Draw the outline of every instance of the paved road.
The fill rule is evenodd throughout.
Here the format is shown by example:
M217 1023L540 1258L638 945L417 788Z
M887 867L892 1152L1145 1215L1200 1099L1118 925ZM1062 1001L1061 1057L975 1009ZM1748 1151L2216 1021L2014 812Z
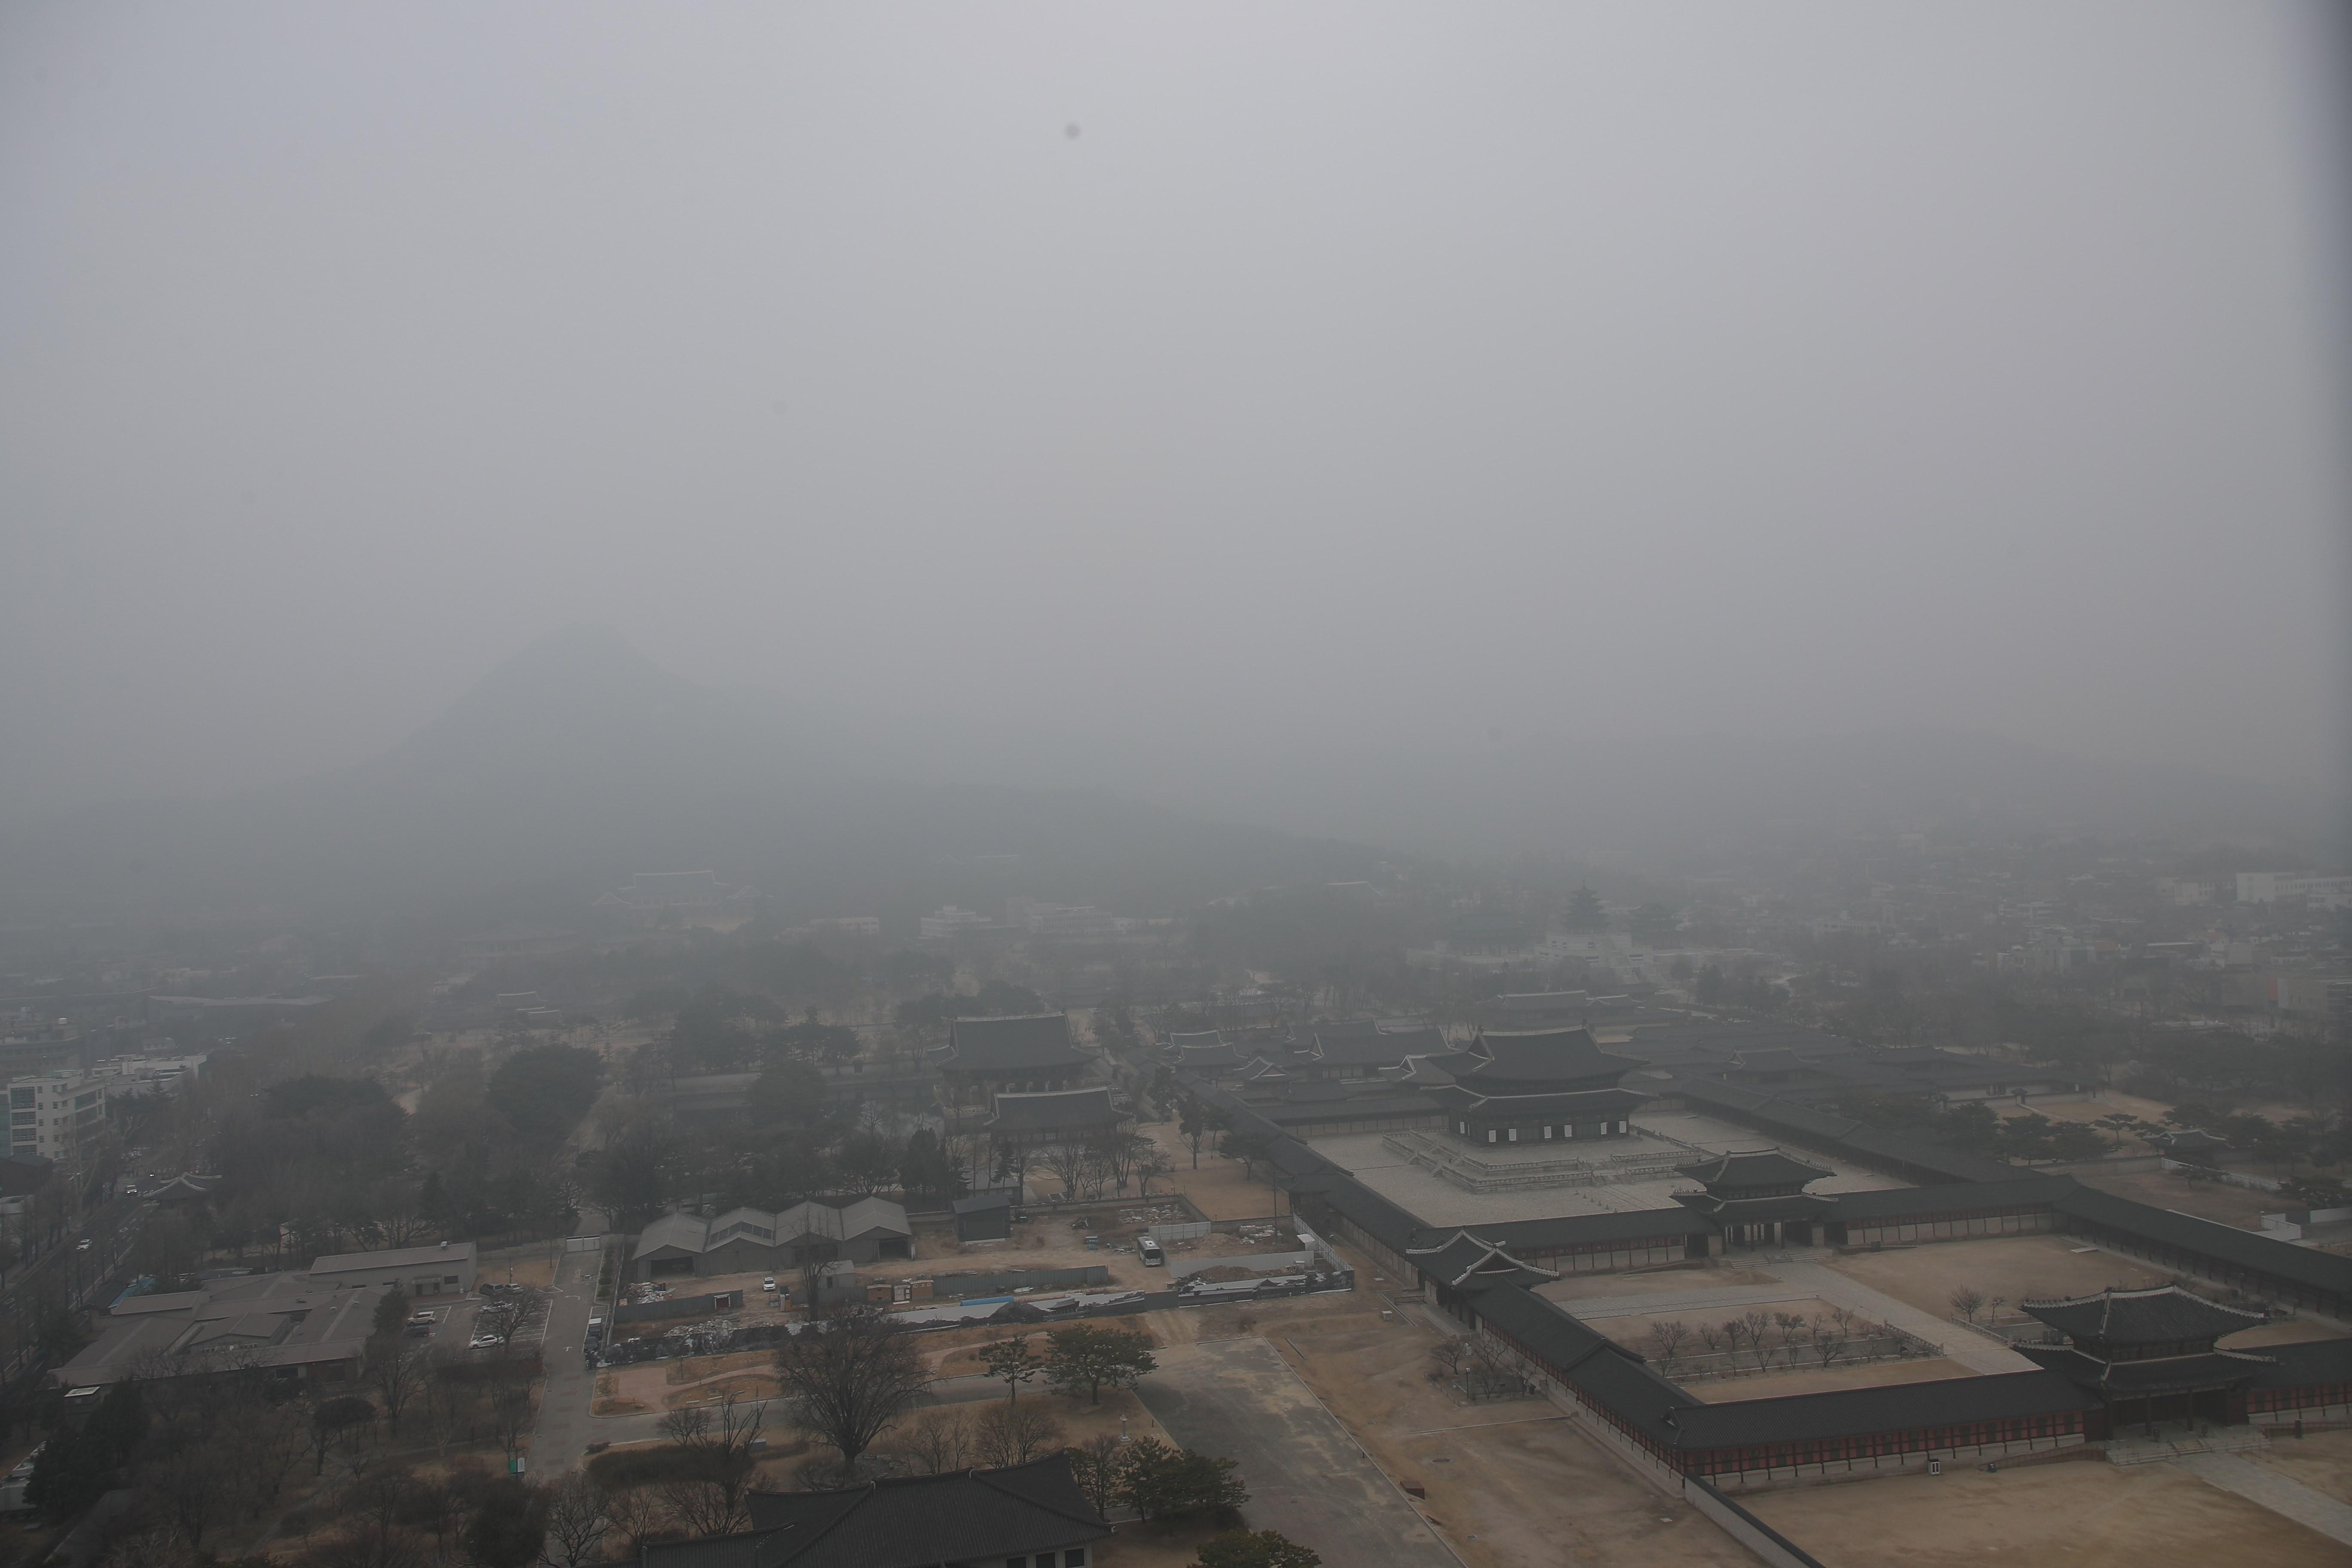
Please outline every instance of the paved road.
M1271 1344L1254 1337L1164 1348L1158 1352L1160 1366L1136 1390L1146 1408L1182 1447L1235 1458L1252 1500L1243 1510L1251 1528L1272 1528L1319 1552L1325 1562L1357 1568L1458 1568L1458 1561L1427 1526L1412 1505L1360 1448Z
M2271 1468L2224 1452L2183 1457L2169 1462L2221 1489L2246 1498L2271 1511L2348 1545L2352 1545L2352 1505L2347 1505Z
M545 1372L541 1407L530 1452L530 1469L542 1478L551 1478L573 1468L584 1455L594 1424L588 1412L593 1397L595 1373L584 1365L581 1346L596 1292L603 1254L600 1250L560 1254L543 1347Z

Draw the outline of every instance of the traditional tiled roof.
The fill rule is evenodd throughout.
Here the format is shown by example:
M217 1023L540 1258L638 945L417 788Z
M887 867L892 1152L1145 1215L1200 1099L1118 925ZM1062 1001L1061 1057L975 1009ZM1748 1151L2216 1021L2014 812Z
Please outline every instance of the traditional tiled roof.
M1559 1279L1559 1274L1524 1263L1494 1241L1460 1228L1440 1244L1409 1248L1406 1255L1423 1273L1454 1289L1483 1290L1503 1286L1522 1286Z
M1674 1412L1680 1447L1696 1450L1769 1445L2089 1411L2099 1407L2097 1397L2054 1372L2034 1371L1953 1378L1876 1387L1696 1405Z
M1111 1090L1106 1085L1076 1089L1023 1093L1001 1092L993 1096L993 1112L986 1125L991 1132L1076 1131L1115 1125L1122 1114L1112 1102Z
M2083 1386L2114 1396L2133 1397L2152 1394L2212 1388L2250 1381L2271 1362L2268 1357L2217 1351L2187 1356L2106 1363L2071 1348L2021 1345L2021 1353Z
M1834 1175L1833 1170L1787 1154L1777 1147L1769 1150L1728 1152L1675 1166L1676 1173L1715 1189L1797 1185Z
M1012 1071L1079 1068L1095 1059L1073 1044L1066 1014L1052 1014L982 1018L960 1018L950 1021L949 1045L935 1056L940 1068L952 1071Z
M1927 1216L2051 1205L2075 1188L2074 1178L2065 1175L2018 1176L2005 1181L1937 1184L1834 1194L1838 1218L1852 1221L1885 1220L1914 1215Z
M2265 1322L2264 1314L2221 1305L2171 1285L2136 1290L2107 1290L2087 1297L2019 1301L2020 1309L2074 1340L2116 1344L2158 1343L2214 1339Z
M1576 1082L1623 1073L1641 1064L1632 1058L1602 1053L1586 1029L1579 1027L1526 1031L1482 1030L1462 1057L1484 1058L1445 1067L1460 1081L1492 1079L1522 1082Z
M1632 1112L1654 1096L1643 1091L1618 1087L1524 1094L1505 1092L1483 1093L1465 1082L1434 1087L1426 1091L1431 1100L1462 1111L1517 1118L1555 1116L1587 1116L1615 1117Z
M1675 1203L1722 1225L1750 1224L1819 1220L1836 1217L1838 1201L1831 1195L1797 1193L1750 1197L1710 1193L1679 1194L1669 1194Z
M751 1492L747 1500L753 1528L746 1533L685 1542L649 1543L642 1549L642 1568L927 1568L947 1562L998 1561L1089 1544L1110 1533L1110 1526L1087 1501L1063 1453L1007 1468L884 1479L843 1491Z
M2204 1257L2235 1268L2340 1298L2352 1298L2352 1258L2317 1251L2229 1226L2138 1203L2077 1184L2056 1202L2061 1212L2075 1219Z

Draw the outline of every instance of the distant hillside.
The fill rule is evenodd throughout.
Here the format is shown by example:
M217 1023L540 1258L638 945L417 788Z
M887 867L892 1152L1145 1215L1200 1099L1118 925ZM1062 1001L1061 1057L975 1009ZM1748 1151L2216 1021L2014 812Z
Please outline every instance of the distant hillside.
M887 755L774 696L703 689L658 668L611 632L583 630L551 637L492 672L445 714L386 753L349 769L216 801L112 802L0 839L6 902L16 911L272 904L347 910L467 905L518 887L579 898L646 869L711 868L767 892L778 915L841 911L963 889L970 896L1072 897L1135 913L1171 911L1254 882L1360 877L1376 860L1370 850L1264 829L1214 825L1102 793L923 784L907 776L921 764Z

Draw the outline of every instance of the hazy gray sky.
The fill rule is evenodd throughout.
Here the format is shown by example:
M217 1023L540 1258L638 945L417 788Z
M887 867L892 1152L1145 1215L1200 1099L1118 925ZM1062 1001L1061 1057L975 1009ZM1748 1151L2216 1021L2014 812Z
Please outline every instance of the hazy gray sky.
M920 721L950 710L1240 749L1568 727L1611 733L1953 725L2307 784L2344 753L2342 214L2318 6L2189 4L1769 5L112 5L15 3L0 20L0 783L19 805L78 793L218 788L354 760L425 720L484 668L552 626L609 620L672 668Z

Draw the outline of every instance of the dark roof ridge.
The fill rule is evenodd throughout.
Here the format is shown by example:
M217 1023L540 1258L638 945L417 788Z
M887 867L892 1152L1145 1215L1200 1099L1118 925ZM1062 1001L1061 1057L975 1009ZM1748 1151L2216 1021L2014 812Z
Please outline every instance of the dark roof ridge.
M2100 1331L2103 1335L2109 1326L2116 1302L2152 1300L2173 1296L2185 1297L2200 1308L2246 1319L2249 1327L2267 1321L2267 1314L2219 1303L2170 1283L2121 1290L2111 1286L2100 1291L2078 1297L2048 1299L2021 1299L2018 1304L2021 1310L2047 1310L2097 1306L2100 1310Z
M1022 1464L991 1470L974 1468L967 1472L968 1479L1030 1505L1079 1523L1095 1525L1108 1522L1097 1514L1074 1512L1055 1502L1046 1500L1024 1489L1003 1484L1005 1477L1013 1473L1066 1462L1065 1455L1057 1453Z

